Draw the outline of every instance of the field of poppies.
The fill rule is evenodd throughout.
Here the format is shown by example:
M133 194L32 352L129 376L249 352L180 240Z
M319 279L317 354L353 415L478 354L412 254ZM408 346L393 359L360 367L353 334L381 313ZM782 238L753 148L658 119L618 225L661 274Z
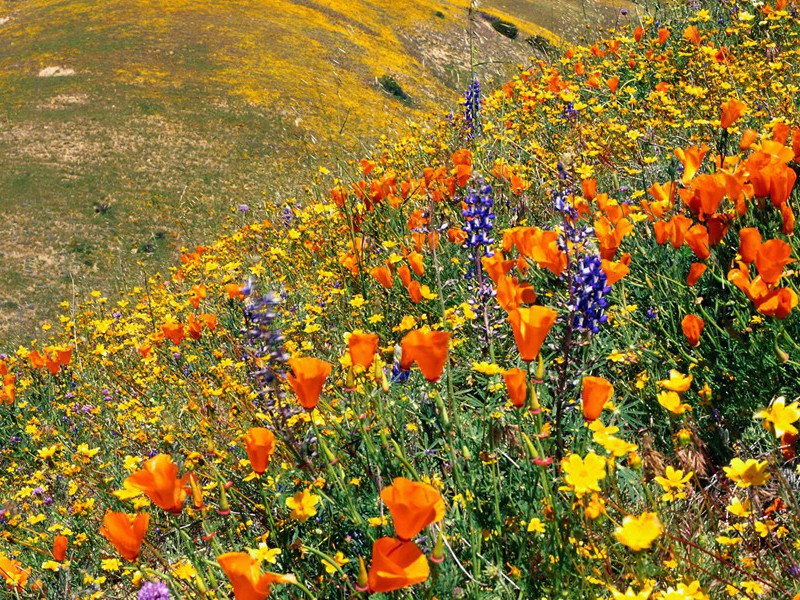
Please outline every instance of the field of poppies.
M272 217L185 253L176 269L116 298L94 293L87 304L66 311L45 337L0 356L0 566L6 598L349 598L517 598L684 599L800 597L800 481L797 469L800 359L795 185L800 164L800 18L795 1L698 0L644 5L583 46L562 46L493 91L474 80L450 118L388 137L359 163L333 162L308 173L307 196L264 206Z

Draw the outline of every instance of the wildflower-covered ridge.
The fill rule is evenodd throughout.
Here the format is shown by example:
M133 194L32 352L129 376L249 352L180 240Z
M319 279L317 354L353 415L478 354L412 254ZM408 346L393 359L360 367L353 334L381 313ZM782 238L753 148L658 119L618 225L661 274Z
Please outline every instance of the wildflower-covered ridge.
M277 202L272 218L185 254L168 281L155 278L118 300L101 296L62 319L62 333L11 352L1 363L3 456L0 567L9 591L23 596L252 598L388 594L411 597L790 598L797 594L798 520L796 459L798 408L797 243L793 235L800 134L796 105L799 24L795 4L779 0L771 4L713 2L691 11L679 5L534 65L493 93L470 84L459 116L380 146L357 164L321 168L322 182L305 202Z

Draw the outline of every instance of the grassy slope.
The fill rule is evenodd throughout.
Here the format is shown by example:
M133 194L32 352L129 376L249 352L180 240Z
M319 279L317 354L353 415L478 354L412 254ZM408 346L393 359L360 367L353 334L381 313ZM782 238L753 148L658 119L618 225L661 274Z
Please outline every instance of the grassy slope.
M416 119L443 101L453 102L468 76L466 0L405 0L391 3L363 0L234 0L221 5L189 0L132 1L44 0L0 1L0 15L12 18L0 28L0 205L4 216L0 240L0 341L24 339L33 333L34 324L52 315L58 303L97 287L108 291L140 282L143 274L172 261L181 246L212 239L236 205L246 203L257 210L261 196L286 196L303 184L300 174L324 155L355 144L406 119ZM479 60L493 62L483 67L482 78L498 76L529 53L524 41L512 42L496 33L483 18L474 19ZM555 26L538 3L500 0L496 4L520 16L514 20L525 32L542 34L530 21L541 18ZM391 73L412 97L406 104L380 91L375 78ZM40 69L53 66L75 69L74 77L38 77ZM581 18L572 10L570 20Z

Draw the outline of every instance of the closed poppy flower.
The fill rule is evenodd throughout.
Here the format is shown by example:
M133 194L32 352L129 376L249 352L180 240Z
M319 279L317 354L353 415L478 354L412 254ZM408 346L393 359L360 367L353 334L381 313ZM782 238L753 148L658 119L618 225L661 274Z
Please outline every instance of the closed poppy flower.
M731 99L721 105L721 126L723 129L727 129L740 118L747 107L745 104L735 99Z
M384 265L375 267L370 270L370 275L384 287L387 289L392 289L393 285L393 279L391 271L388 266Z
M640 42L643 36L645 31L643 27L639 26L637 26L634 30L634 40L638 43Z
M402 370L409 370L413 362L417 364L427 381L436 381L441 377L447 360L450 333L442 331L424 330L413 330L407 333L401 341L402 354L401 359L401 366Z
M307 410L312 410L317 406L323 386L332 369L332 365L324 360L312 357L292 358L288 362L292 372L287 375L287 380L294 391L300 404Z
M66 556L66 552L68 544L68 538L63 535L57 535L54 539L53 543L52 552L53 559L57 562L63 562Z
M410 266L413 271L418 277L422 277L424 275L425 269L423 260L423 256L417 252L411 252L407 257L408 262Z
M263 474L269 465L270 459L275 450L275 437L272 431L263 427L254 427L249 429L245 437L246 451L253 471L259 474Z
M619 77L615 76L614 77L608 78L606 82L607 85L612 94L616 94L619 84Z
M582 180L581 184L582 194L587 200L591 200L595 198L597 194L597 179L592 178Z
M657 34L658 32L658 41L661 45L665 44L667 40L670 36L670 32L668 29L664 28L659 28Z
M756 254L755 263L758 271L763 281L770 285L775 284L781 277L785 266L795 260L791 256L791 246L787 243L778 239L773 239L761 244Z
M681 324L684 335L691 346L695 347L699 346L699 340L705 324L701 318L693 314L689 314L682 320Z
M757 228L746 227L741 229L739 233L740 237L739 253L741 257L742 262L749 264L755 261L757 254L762 242L761 234Z
M189 475L178 478L178 465L174 463L169 455L159 454L143 462L143 468L125 479L126 484L143 492L157 506L162 509L176 514L181 512L187 493L186 487Z
M514 407L520 408L525 405L527 398L527 372L519 368L512 368L503 372L503 376L507 390L509 399Z
M557 312L549 307L537 306L517 308L509 313L508 320L511 324L516 344L521 357L524 361L529 362L535 360L545 339L556 320Z
M440 493L432 486L423 482L415 482L403 477L393 479L393 484L381 490L381 498L386 505L392 515L396 534L401 540L409 540L416 536L423 529L429 525L442 519L445 511L444 501Z
M693 287L699 279L705 272L707 270L707 266L703 263L692 263L689 273L687 277L686 282L689 287Z
M44 357L36 350L32 350L28 355L28 359L34 369L40 369L46 367L46 361Z
M203 323L196 318L194 314L190 314L187 321L187 331L190 338L194 340L199 340L202 334Z
M383 537L374 542L372 552L372 561L368 576L368 587L370 592L377 593L386 593L424 582L428 579L430 573L428 560L414 542L397 540L393 538Z
M296 578L292 575L284 575L261 571L260 560L252 557L246 552L231 552L217 556L217 561L231 583L235 600L265 600L270 593L272 585L279 584L296 583Z
M707 260L710 256L709 234L707 229L704 225L696 224L687 231L685 238L687 244L692 250L699 260Z
M412 303L417 304L421 302L423 298L422 287L419 281L413 279L407 287L409 294Z
M105 514L103 520L103 525L100 529L100 533L111 543L122 557L130 562L134 562L138 557L149 523L149 515L145 513L140 513L135 516L131 516L123 512L116 512L108 510Z
M397 274L404 286L404 287L408 288L411 282L411 273L409 267L406 265L401 265L397 270Z
M353 331L348 338L348 350L352 365L358 365L366 369L370 367L378 350L379 342L378 335L373 333L366 333L359 331Z
M602 377L587 376L582 378L582 403L584 419L587 421L594 421L601 415L604 405L612 398L614 391L613 385L609 381Z

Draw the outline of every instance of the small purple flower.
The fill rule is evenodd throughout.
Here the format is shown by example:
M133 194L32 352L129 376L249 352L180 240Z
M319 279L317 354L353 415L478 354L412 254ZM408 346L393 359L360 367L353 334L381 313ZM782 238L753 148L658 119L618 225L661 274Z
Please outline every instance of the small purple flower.
M138 595L138 600L170 600L169 590L166 584L159 582L146 582L140 589Z

